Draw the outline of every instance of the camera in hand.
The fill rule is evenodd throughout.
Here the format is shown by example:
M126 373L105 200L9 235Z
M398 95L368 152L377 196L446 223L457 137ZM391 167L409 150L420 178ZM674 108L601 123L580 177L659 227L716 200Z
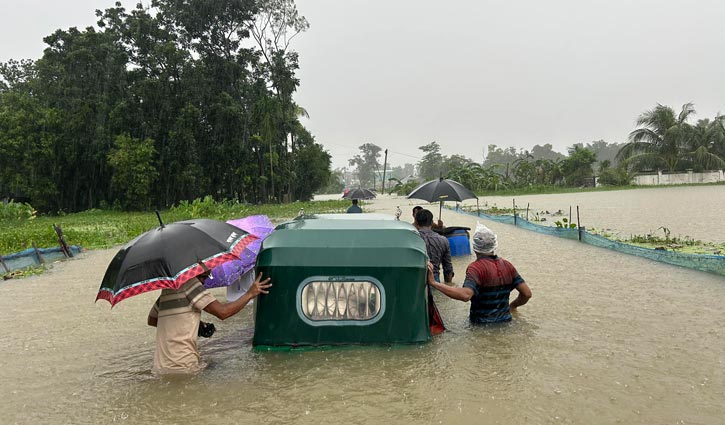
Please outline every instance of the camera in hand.
M198 335L198 336L206 338L209 338L214 334L215 330L215 325L212 323L207 323L202 321L199 326Z

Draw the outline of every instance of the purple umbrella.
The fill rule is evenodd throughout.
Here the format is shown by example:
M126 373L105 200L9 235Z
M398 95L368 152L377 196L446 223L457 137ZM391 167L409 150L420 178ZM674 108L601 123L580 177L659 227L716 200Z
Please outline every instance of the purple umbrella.
M205 281L204 286L208 288L230 286L240 279L245 273L254 268L257 256L261 248L262 241L270 234L274 231L274 225L266 215L255 215L227 221L227 223L239 228L258 238L258 239L250 243L244 251L239 255L240 259L227 262L213 269L212 270L209 278Z

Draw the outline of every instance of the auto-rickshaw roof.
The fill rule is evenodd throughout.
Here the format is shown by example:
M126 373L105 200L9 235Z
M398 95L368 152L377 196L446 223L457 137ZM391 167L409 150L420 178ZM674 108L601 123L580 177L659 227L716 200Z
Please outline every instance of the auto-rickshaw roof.
M277 226L275 230L288 229L306 230L319 229L327 230L366 229L386 230L401 229L415 232L415 228L409 223L396 220L393 216L382 214L313 214L298 217L291 221L283 223Z
M426 249L425 244L412 225L406 222L396 220L392 217L369 214L330 214L326 215L305 216L286 223L280 224L272 234L264 240L260 256L264 262L269 251L285 252L284 257L276 257L278 262L322 265L330 262L344 264L374 264L390 266L402 263L425 266Z

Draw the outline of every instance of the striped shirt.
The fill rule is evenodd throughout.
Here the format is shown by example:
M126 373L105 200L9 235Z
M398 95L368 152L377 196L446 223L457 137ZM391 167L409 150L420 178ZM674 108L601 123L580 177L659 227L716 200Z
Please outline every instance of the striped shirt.
M525 283L513 265L508 261L494 255L479 258L468 266L463 287L469 288L474 291L474 295L471 299L470 314L470 320L475 323L489 323L511 321L511 316L509 306L509 293L519 285Z
M149 316L157 318L156 348L154 358L154 370L161 373L192 372L200 369L200 356L197 346L197 337L201 313L204 308L216 299L202 285L198 278L192 278L177 289L164 289L150 311Z
M451 258L450 246L447 238L436 233L428 228L420 228L419 233L425 242L428 256L434 268L434 276L438 282L440 279L440 268L442 265L444 277L453 273L453 268Z

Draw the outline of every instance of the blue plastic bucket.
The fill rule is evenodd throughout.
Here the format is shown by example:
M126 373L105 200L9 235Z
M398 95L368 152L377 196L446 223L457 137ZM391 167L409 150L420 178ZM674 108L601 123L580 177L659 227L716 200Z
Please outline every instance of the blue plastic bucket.
M451 234L447 236L451 251L451 256L456 256L471 255L471 249L469 237L467 230L456 230Z

